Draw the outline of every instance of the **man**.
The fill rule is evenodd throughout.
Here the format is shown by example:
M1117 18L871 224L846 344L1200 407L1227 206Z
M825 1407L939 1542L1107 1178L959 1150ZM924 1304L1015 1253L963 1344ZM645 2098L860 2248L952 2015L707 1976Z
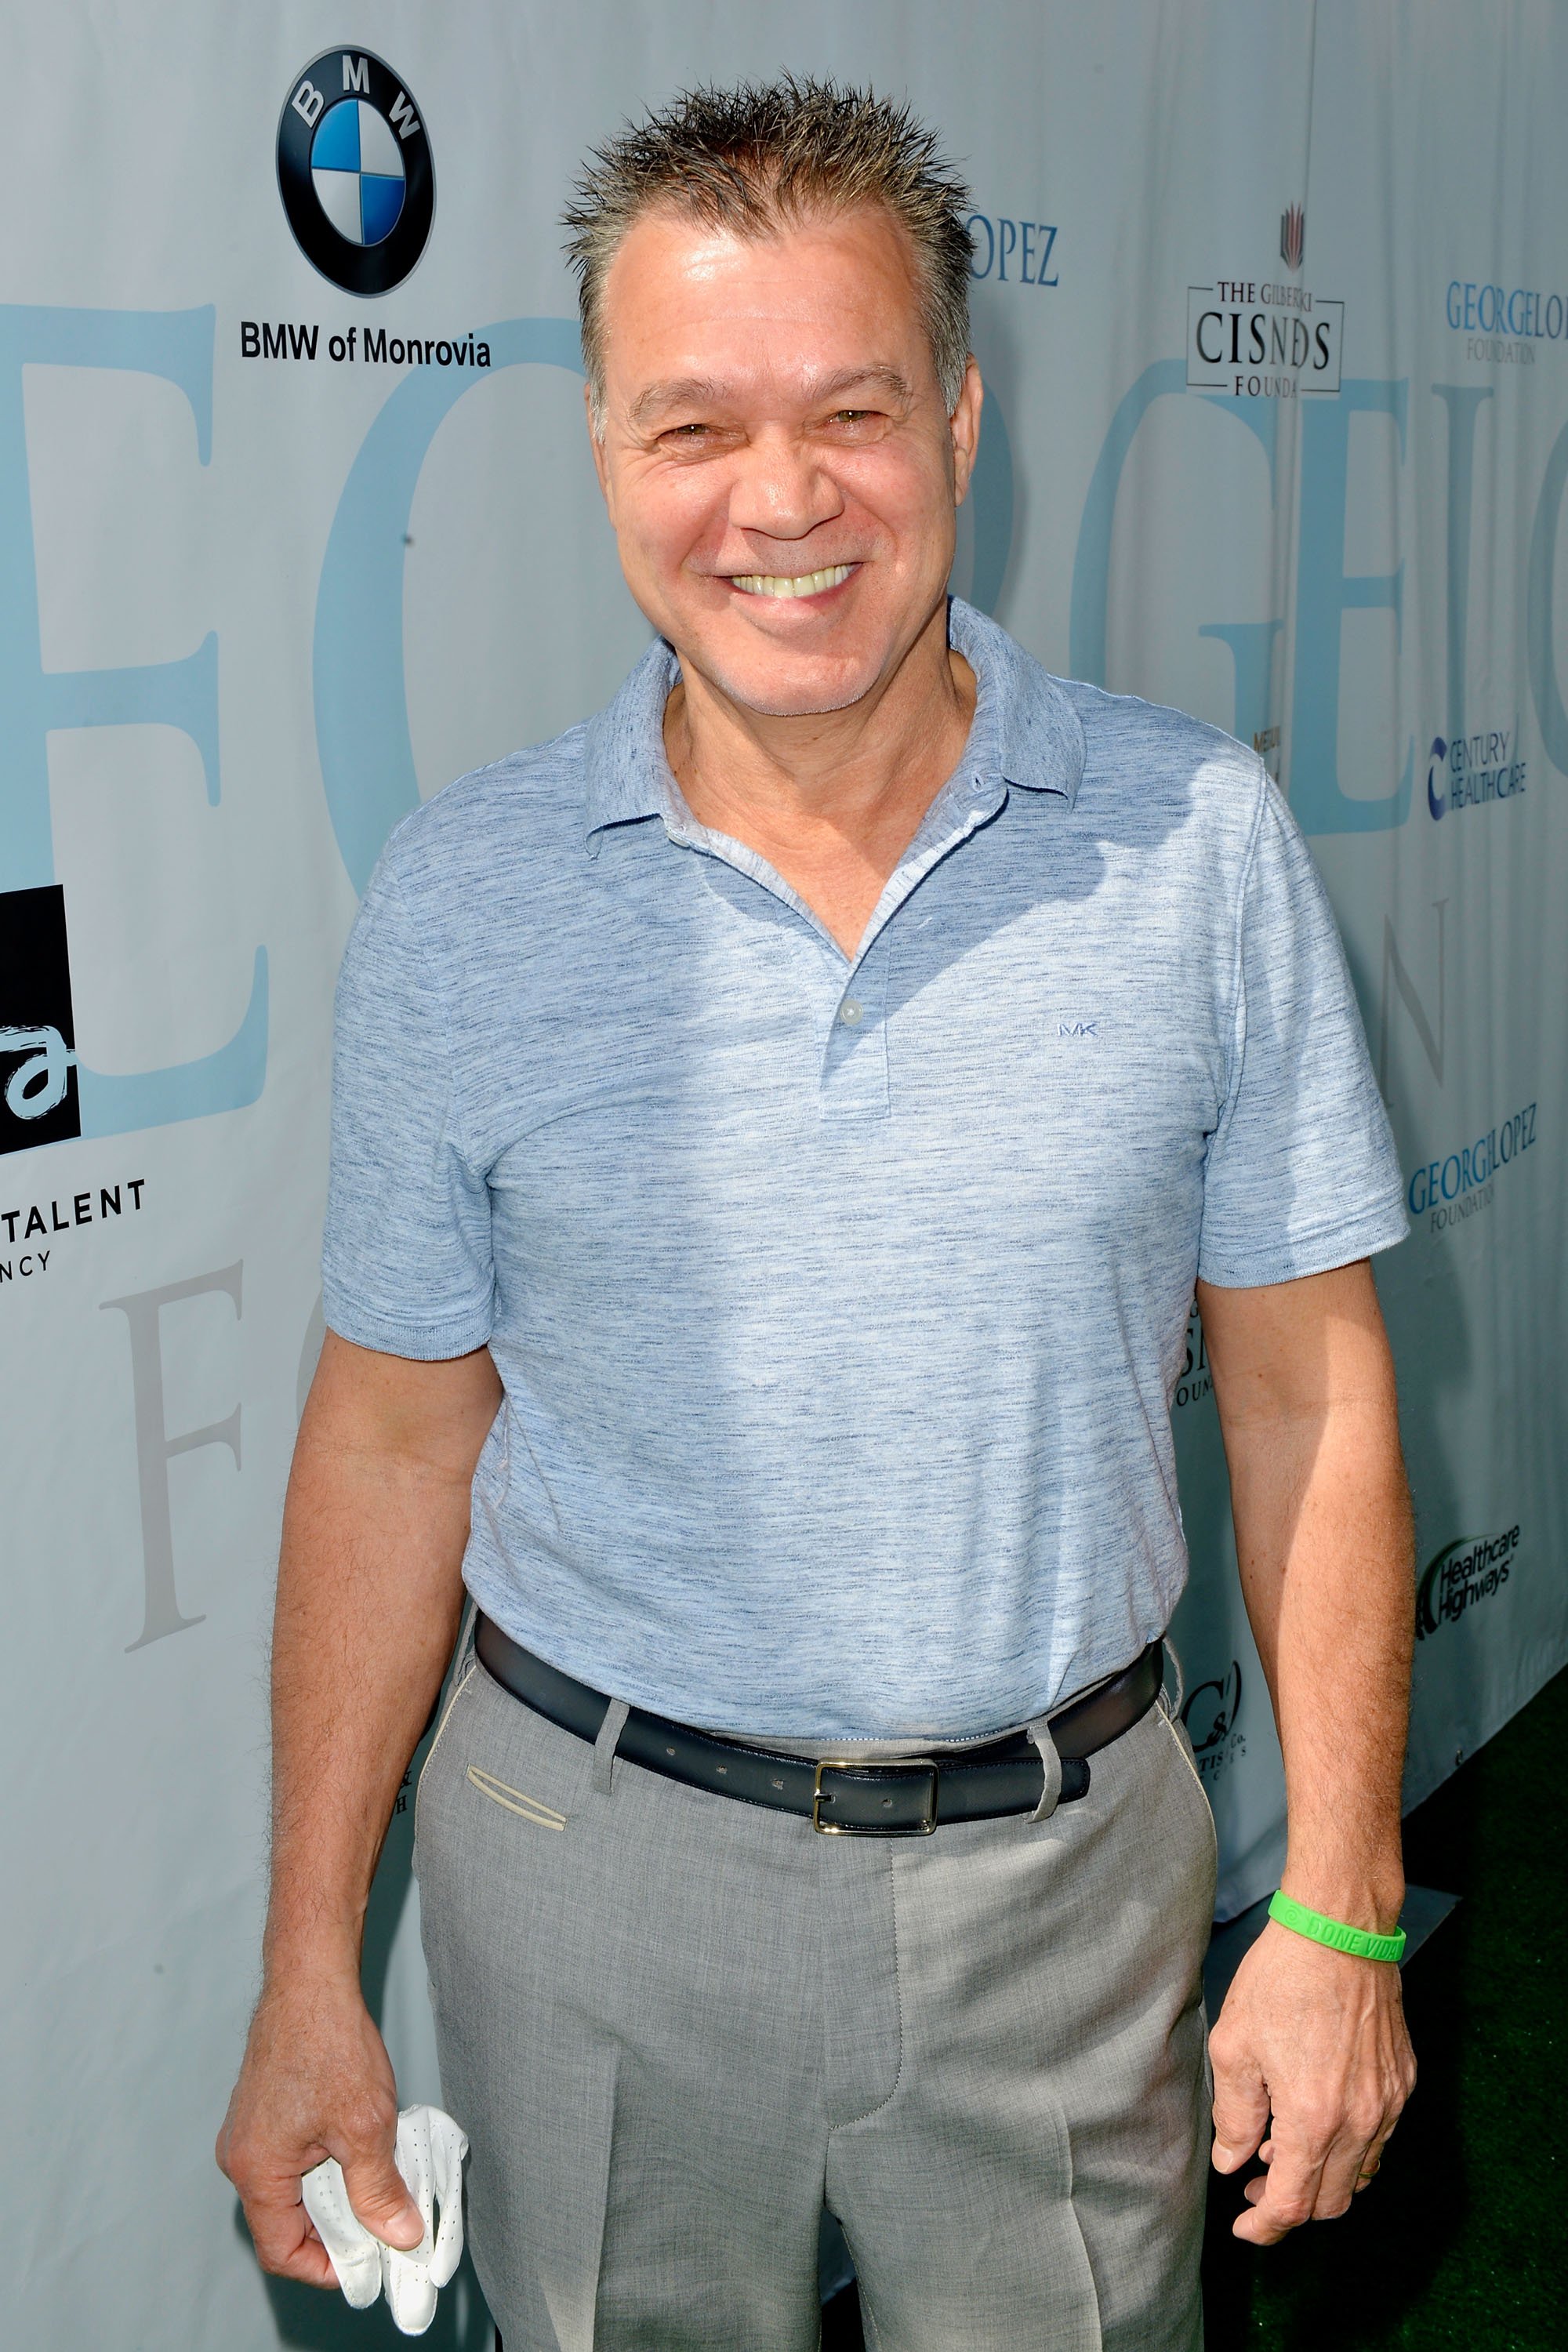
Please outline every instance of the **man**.
M1402 1904L1398 1805L1412 1611L1410 1530L1388 1354L1366 1258L1403 1235L1399 1179L1332 923L1300 837L1256 758L1183 716L1049 679L1001 630L944 593L982 407L967 342L965 193L909 116L858 92L794 84L691 96L602 150L573 211L594 453L628 582L659 638L611 707L586 726L452 786L398 829L366 896L342 979L323 1349L289 1493L275 1643L276 1829L264 1989L220 2149L268 2269L328 2284L298 2179L331 2152L366 2224L397 2245L417 2227L391 2163L395 2085L357 1984L359 1926L384 1823L453 1649L465 1581L479 1608L419 1794L416 1853L447 2102L471 2137L470 2237L507 2349L813 2346L817 2217L826 2199L854 2250L870 2340L892 2352L1197 2346L1205 2092L1199 1972L1213 1904L1213 1822L1159 1687L1159 1641L1185 1575L1168 1416L1195 1279L1230 1462L1241 1570L1286 1755L1293 1927L1271 1923L1241 1968L1212 2038L1215 2164L1265 2160L1237 2234L1267 2244L1372 2179L1414 2074L1386 1944Z

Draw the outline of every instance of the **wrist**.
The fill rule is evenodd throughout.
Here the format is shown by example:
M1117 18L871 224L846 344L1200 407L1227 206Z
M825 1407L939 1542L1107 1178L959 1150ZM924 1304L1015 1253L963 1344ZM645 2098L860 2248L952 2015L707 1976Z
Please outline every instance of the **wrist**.
M1367 1933L1384 1936L1395 1931L1404 1905L1405 1887L1402 1870L1354 1873L1295 1867L1288 1861L1279 1883L1281 1893L1293 1902L1311 1911Z
M357 1991L360 1981L361 1947L360 1922L356 1921L324 1927L319 1922L307 1929L269 1926L263 1938L263 1994L304 1986L324 1989L351 1982Z
M1404 1959L1406 1945L1405 1932L1397 1927L1389 1933L1365 1929L1297 1902L1279 1889L1268 1903L1268 1920L1291 1936L1327 1948L1353 1959L1397 1966Z

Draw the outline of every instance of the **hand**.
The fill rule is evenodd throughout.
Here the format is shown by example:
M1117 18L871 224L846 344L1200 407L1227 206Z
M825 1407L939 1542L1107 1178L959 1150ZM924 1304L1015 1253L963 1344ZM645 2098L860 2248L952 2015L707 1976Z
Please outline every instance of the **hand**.
M1215 2079L1213 2163L1220 2173L1233 2173L1257 2153L1268 2168L1265 2179L1247 2184L1249 2210L1237 2218L1233 2234L1260 2246L1276 2242L1303 2221L1340 2217L1379 2167L1382 2150L1415 2084L1415 2065L1405 2023L1397 1967L1345 1955L1269 1921L1240 1966L1209 2041Z
M216 2143L217 2164L239 2192L262 2269L313 2285L334 2287L337 2275L300 2200L301 2176L329 2157L337 2158L355 2215L382 2242L406 2252L420 2243L424 2221L394 2163L397 2110L395 2079L384 2043L364 2005L356 1976L295 1976L265 1989L250 2029L239 2077Z

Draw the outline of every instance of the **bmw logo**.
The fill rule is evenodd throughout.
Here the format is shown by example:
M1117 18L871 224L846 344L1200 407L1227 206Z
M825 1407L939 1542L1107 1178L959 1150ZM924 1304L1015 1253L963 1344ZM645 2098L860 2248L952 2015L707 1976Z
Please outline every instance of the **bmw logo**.
M412 95L385 63L368 50L330 49L312 61L291 89L283 105L277 139L277 167L283 206L296 241L311 265L339 289L362 297L383 296L402 283L417 265L428 238L435 205L434 176L425 123Z

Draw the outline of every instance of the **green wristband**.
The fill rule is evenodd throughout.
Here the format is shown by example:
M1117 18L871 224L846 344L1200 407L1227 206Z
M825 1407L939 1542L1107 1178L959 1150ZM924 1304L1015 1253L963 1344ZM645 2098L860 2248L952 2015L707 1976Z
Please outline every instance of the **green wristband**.
M1355 1957L1395 1964L1401 1962L1406 1944L1406 1934L1401 1927L1390 1934L1378 1934L1355 1927L1320 1914L1298 1903L1280 1891L1276 1891L1268 1906L1268 1917L1298 1934Z

